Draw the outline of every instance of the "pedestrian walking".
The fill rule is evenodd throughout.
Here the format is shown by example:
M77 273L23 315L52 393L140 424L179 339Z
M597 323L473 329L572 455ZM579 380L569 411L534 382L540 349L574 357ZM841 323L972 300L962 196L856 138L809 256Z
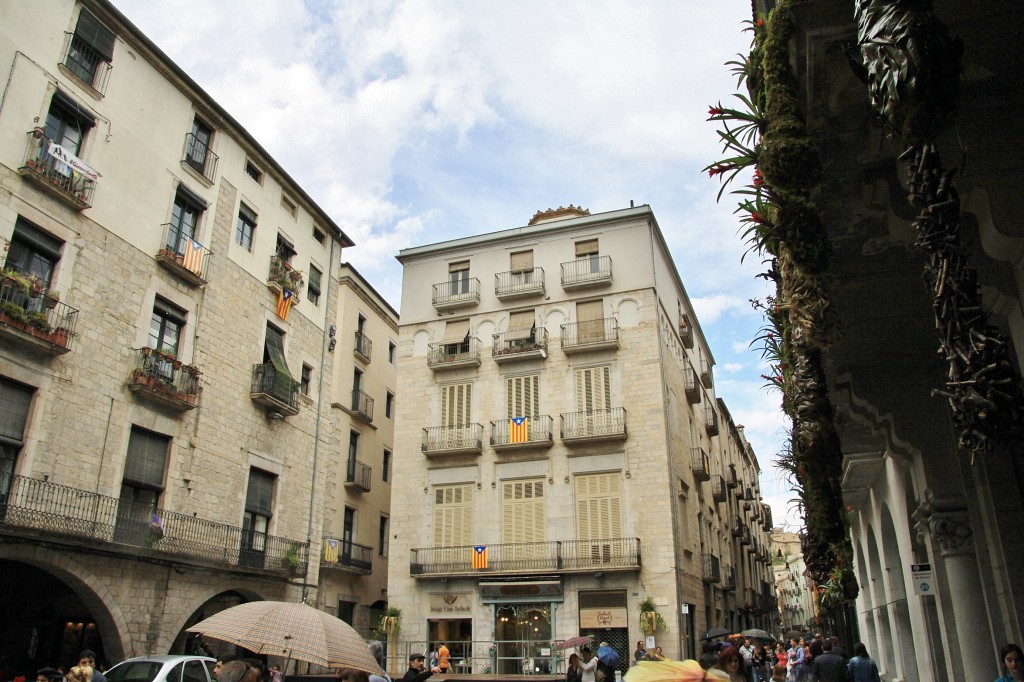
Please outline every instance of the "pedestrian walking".
M1024 682L1024 652L1018 644L1008 643L1001 648L1000 653L1004 674L995 682Z
M876 663L869 657L864 643L856 643L854 646L854 655L848 663L848 667L850 682L881 682Z
M813 658L812 668L813 674L818 682L849 682L848 662L843 658L833 652L833 645L831 639L823 639L821 645L823 651L821 655Z

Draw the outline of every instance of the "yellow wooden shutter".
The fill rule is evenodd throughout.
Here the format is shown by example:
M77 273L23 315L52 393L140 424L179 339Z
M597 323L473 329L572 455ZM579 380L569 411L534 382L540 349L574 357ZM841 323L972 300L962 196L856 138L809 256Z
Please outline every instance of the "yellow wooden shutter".
M599 243L598 239L592 239L590 240L580 241L575 243L576 257L580 258L600 253L599 252Z
M510 271L515 272L533 270L534 266L533 250L525 251L510 253Z
M610 366L580 369L576 369L576 397L577 411L607 410L611 408L610 387Z
M439 486L435 491L434 522L434 547L445 547L466 546L472 544L472 536L473 490L471 485Z
M544 495L544 483L542 479L523 481L507 481L503 483L502 508L502 543L546 543L546 513ZM518 556L532 556L542 549L538 547L516 549Z
M441 425L446 426L465 425L471 422L472 383L452 384L441 387Z
M507 414L508 418L527 416L532 417L539 414L539 375L527 375L529 376L508 377L506 381Z
M596 562L607 562L611 560L611 545L608 540L622 538L622 520L621 478L618 473L579 475L575 479L577 519L577 535L579 540L591 541L589 548L589 558ZM586 546L581 551L581 558L587 558Z

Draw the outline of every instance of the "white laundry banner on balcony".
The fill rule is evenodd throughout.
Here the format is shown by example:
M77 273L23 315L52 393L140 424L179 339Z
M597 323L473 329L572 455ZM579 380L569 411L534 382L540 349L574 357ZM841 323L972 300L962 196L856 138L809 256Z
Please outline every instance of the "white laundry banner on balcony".
M100 176L96 171L83 162L75 155L51 140L49 143L48 153L66 166L96 183Z

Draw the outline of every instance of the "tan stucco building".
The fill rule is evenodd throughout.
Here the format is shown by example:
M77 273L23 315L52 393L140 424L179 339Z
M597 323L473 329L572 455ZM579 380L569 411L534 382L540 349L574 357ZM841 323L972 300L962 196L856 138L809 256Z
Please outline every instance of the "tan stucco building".
M664 622L650 634L671 658L698 653L700 634L709 626L747 627L766 624L774 613L766 532L772 526L759 492L756 457L714 391L714 361L650 207L644 206L597 214L573 206L538 213L526 226L403 250L398 257L404 268L399 347L399 393L403 399L395 434L396 494L393 500L389 603L402 609L401 645L419 650L445 640L463 670L509 673L563 670L554 644L571 636L589 634L614 646L627 662L641 633L640 603L650 598Z

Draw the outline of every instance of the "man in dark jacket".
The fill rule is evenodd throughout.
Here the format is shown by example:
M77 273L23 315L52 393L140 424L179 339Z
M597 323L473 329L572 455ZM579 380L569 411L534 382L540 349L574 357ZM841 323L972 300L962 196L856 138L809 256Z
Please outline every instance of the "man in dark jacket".
M821 644L824 653L819 656L815 656L812 662L814 677L820 682L848 682L849 676L847 665L847 661L832 652L832 642L828 639L824 639Z
M402 678L402 682L422 682L432 676L433 671L425 668L425 656L420 653L414 653L409 656L409 669Z

